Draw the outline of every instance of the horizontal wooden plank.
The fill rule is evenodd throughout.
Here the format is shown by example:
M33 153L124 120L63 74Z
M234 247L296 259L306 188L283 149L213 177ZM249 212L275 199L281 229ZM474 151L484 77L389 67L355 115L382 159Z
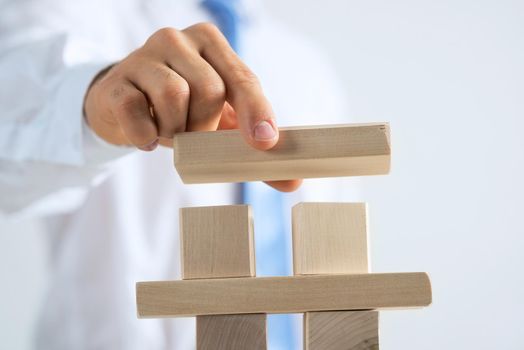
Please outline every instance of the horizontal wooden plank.
M207 132L192 132L176 134L174 138L174 161L176 169L184 183L211 183L278 180L294 179L388 174L390 166L390 148L389 125L385 123L357 124L281 128L279 142L275 147L267 151L256 150L247 144L238 130L230 130Z
M256 277L221 279L210 279L175 281L141 282L137 283L137 300L138 316L142 318L195 316L200 315L258 313L294 313L312 311L354 310L369 309L424 307L430 305L432 297L430 281L426 273L418 272L414 273L396 273L333 275L318 275L275 277Z

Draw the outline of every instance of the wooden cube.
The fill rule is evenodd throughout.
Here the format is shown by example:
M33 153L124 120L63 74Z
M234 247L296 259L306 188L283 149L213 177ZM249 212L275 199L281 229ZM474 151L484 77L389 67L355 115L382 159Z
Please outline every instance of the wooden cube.
M182 266L182 279L233 277L248 277L255 276L255 265L253 235L253 221L251 208L246 205L231 205L229 206L197 207L180 209L181 266Z

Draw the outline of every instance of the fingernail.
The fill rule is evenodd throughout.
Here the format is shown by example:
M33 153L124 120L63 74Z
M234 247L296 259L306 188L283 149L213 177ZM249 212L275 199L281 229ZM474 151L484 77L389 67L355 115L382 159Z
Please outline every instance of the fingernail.
M258 141L265 141L274 139L276 136L276 132L273 127L270 123L264 120L263 119L254 129L254 139Z
M148 145L140 147L141 150L146 151L153 151L158 145L158 139L157 139Z

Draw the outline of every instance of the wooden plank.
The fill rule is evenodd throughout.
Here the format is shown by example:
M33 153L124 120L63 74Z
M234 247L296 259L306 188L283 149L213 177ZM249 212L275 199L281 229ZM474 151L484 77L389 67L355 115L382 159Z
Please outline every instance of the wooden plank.
M177 281L137 282L137 304L139 317L174 317L221 314L266 313L298 313L310 311L325 311L425 307L431 303L431 286L427 274L422 272L413 273L388 273L337 275L320 275L216 279L204 279Z
M307 350L319 349L326 350L379 350L378 328L379 318L379 313L375 311L336 311L334 312L309 312L304 314L304 348Z
M293 262L294 275L318 274L355 273L369 273L368 259L366 203L299 203L292 208Z
M293 207L292 215L294 275L350 273L368 273L370 269L368 259L367 207L365 203L299 203ZM336 312L308 312L304 314L304 350L357 350L378 349L379 337L378 311L338 311Z
M228 277L246 277L255 276L255 267L253 233L253 221L251 208L246 205L230 205L224 206L181 208L180 213L181 264L183 279Z
M266 335L266 314L246 314L244 315L223 315L201 316L197 316L197 349L203 350L204 349L215 350L219 349L228 350L245 350L247 349L260 350L267 348Z
M183 183L208 183L279 180L293 179L388 174L390 166L390 147L389 126L386 122L375 124L356 124L281 128L279 142L273 149L266 151L258 151L247 145L238 130L231 130L207 132L193 132L176 134L174 138L174 163Z
M255 268L252 209L246 205L229 205L223 206L183 208L180 211L180 226L182 269L183 279L224 278L246 277L255 276ZM239 350L243 349L266 350L266 314L246 314L242 315L196 316L197 350Z

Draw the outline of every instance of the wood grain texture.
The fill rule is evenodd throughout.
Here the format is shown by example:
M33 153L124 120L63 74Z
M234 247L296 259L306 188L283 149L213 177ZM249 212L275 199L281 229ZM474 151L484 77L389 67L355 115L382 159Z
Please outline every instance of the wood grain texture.
M295 275L351 273L368 273L370 269L368 259L367 207L365 203L300 203L293 207L292 218L294 271ZM305 350L377 350L379 341L378 322L378 311L338 311L336 312L308 312L304 314L304 321L303 342Z
M183 279L237 277L246 277L255 276L255 265L253 235L253 221L251 208L246 205L229 205L224 206L181 208L180 215L181 263Z
M304 315L304 335L307 336L304 340L304 350L379 350L379 344L378 331L379 315L377 311L336 311L334 312L309 312Z
M184 279L222 278L230 278L255 276L255 266L252 209L246 205L231 205L227 206L180 208L180 227L182 267L182 274ZM224 350L245 349L266 350L266 314L246 314L244 315L228 315L196 316L197 350Z
M238 130L231 130L207 132L193 132L176 134L174 138L174 163L183 183L211 183L293 179L388 174L390 166L390 146L389 125L385 123L368 124L338 125L281 128L279 142L275 147L267 151L256 150L247 144Z
M431 286L427 273L412 273L359 274L343 275L319 275L272 277L213 279L200 279L180 281L137 282L137 300L138 314L140 318L193 316L200 315L258 313L298 313L310 311L325 311L424 307L431 303Z
M301 275L310 274L363 273L369 272L368 259L368 243L366 209L366 203L299 203L292 208L293 267L294 275Z
M202 316L197 316L197 349L202 350L264 350L267 348L266 333L266 314L247 314L245 315L224 315Z

